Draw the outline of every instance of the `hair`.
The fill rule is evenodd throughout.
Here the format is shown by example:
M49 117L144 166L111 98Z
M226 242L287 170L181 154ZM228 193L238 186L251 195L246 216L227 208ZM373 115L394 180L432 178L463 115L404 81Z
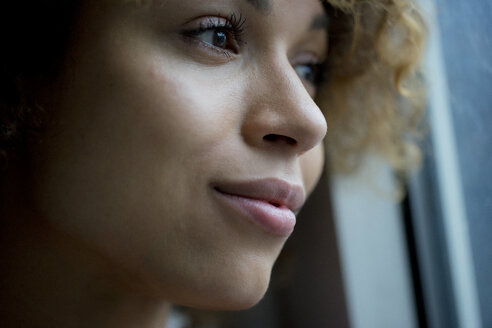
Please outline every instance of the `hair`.
M69 48L72 29L75 26L79 1L61 0L37 0L33 1L9 1L2 5L2 10L0 14L0 35L3 45L3 49L0 53L0 170L17 163L25 156L29 140L41 140L43 129L49 116L49 110L42 107L37 98L41 88L46 89L54 82L62 67Z
M348 171L356 167L365 151L375 151L383 155L397 171L404 172L419 161L419 152L415 144L424 102L424 95L418 67L425 37L425 27L413 0L325 0L324 4L331 19L329 30L330 44L327 68L327 78L320 88L316 101L324 111L328 124L328 133L325 139L329 165L333 170ZM25 155L29 140L41 140L43 129L49 117L49 109L41 107L35 96L37 87L46 87L52 83L61 69L69 48L71 32L76 22L80 1L54 0L38 0L34 1L9 1L3 7L0 16L0 33L4 46L0 54L1 69L0 86L0 166L5 167L9 162L14 163ZM142 0L132 0L138 3Z
M328 77L319 92L317 100L324 112L328 123L328 132L325 141L328 157L328 162L332 169L339 172L348 172L358 167L364 154L374 152L386 158L396 172L401 176L420 164L421 157L417 143L422 131L422 116L425 105L425 95L422 76L419 65L425 43L426 29L423 19L414 0L326 0L331 19L330 34L330 45L327 72Z

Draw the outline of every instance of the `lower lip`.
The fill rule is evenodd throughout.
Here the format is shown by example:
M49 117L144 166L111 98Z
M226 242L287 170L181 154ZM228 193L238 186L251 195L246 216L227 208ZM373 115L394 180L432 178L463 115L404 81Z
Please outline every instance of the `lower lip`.
M227 194L216 190L221 201L226 205L246 217L251 222L255 224L267 232L276 236L287 237L293 232L296 221L296 216L290 209L285 206L276 207L268 202L261 200L252 199L235 195Z

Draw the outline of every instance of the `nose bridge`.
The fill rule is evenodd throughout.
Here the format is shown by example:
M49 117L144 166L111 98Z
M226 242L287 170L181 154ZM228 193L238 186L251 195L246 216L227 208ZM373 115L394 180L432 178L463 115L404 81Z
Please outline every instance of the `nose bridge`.
M250 104L248 119L245 123L256 143L260 140L262 145L270 145L274 144L279 147L284 147L294 150L297 154L301 154L317 145L325 136L327 128L325 118L299 78L286 57L285 61L279 60L269 62L263 61L255 73L255 78L250 84L251 91L247 100Z

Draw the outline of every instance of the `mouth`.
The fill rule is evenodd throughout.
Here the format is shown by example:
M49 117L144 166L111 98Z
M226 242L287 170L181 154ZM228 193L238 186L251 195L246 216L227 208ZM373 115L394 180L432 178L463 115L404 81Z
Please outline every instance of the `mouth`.
M213 188L221 203L234 212L234 216L238 216L248 220L268 233L278 236L287 237L292 233L296 222L296 217L295 213L300 210L305 200L304 189L299 186L290 184L282 180L276 179L263 179L259 180L234 182L224 182L213 185Z

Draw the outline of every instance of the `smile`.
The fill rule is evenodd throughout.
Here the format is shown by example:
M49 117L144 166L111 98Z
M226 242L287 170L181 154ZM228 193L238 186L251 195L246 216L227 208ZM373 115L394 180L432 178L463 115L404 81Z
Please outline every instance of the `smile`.
M238 214L261 228L265 231L276 236L287 237L293 232L296 221L296 217L295 213L300 210L305 200L304 188L292 185L282 180L276 179L263 179L243 182L225 182L214 185L214 189L219 197L219 201Z

